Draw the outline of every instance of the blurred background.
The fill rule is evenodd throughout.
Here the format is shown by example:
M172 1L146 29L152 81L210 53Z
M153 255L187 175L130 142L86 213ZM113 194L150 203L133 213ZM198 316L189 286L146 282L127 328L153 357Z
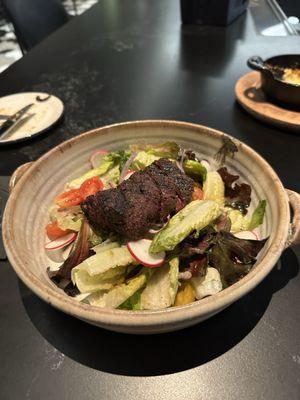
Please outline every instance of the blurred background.
M81 14L91 7L100 0L0 0L0 73L7 68L49 34L77 15ZM235 0L234 6L240 4L247 8L252 22L258 35L269 36L300 36L300 0ZM217 18L218 10L222 9L221 5L228 2L228 0L174 0L174 2L181 3L189 7L201 7L209 9L210 13L208 23ZM199 18L192 13L192 18ZM215 4L220 5L216 10ZM184 21L188 24L192 21ZM150 5L152 0L148 0Z
M19 45L12 25L5 14L2 0L0 0L0 73L4 70L10 65L17 60L22 57L22 52ZM71 16L75 16L81 14L95 4L99 0L61 0L62 3L67 13Z

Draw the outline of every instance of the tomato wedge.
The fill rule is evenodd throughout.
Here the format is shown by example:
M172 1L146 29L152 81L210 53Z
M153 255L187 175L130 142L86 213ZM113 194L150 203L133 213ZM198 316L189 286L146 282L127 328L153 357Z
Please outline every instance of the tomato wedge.
M58 206L62 208L74 206L79 205L83 200L82 195L81 197L80 189L72 189L61 194L55 198L55 202Z
M79 189L72 189L68 191L64 192L55 198L55 202L59 207L63 208L70 207L78 205L89 196L94 194L99 191L103 189L104 185L98 176L87 179L81 185Z
M86 180L86 181L83 182L79 189L81 196L83 199L84 200L89 196L94 194L103 189L103 183L100 179L100 178L96 176Z
M46 225L46 232L49 238L52 239L56 239L64 236L70 232L72 231L68 230L64 230L60 228L56 222L51 222Z

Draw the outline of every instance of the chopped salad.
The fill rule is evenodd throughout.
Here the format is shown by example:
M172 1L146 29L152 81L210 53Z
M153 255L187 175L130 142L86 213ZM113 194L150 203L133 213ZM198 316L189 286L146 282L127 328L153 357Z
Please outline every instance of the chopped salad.
M257 229L263 222L267 202L262 198L250 214L251 187L226 168L226 158L234 156L237 148L232 140L224 136L221 148L212 160L206 160L191 150L182 148L176 143L147 144L141 143L119 151L96 150L90 157L90 170L66 184L63 193L58 194L49 210L49 222L46 226L45 248L50 258L58 255L61 261L58 269L48 268L48 274L51 280L68 295L95 306L128 310L152 310L184 305L217 293L241 279L250 271L267 239L260 238Z

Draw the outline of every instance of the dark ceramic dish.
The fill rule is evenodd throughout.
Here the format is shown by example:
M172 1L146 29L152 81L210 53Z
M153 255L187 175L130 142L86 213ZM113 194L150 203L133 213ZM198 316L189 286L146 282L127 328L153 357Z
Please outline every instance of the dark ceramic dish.
M300 54L298 55L282 55L273 57L263 61L261 57L257 56L253 56L248 59L247 64L250 68L261 72L262 89L267 96L271 101L288 108L300 111L300 85L286 82L282 78L285 68L300 68Z

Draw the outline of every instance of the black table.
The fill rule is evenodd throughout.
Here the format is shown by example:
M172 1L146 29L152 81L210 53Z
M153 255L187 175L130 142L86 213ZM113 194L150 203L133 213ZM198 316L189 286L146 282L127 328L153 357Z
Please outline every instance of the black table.
M41 301L19 281L8 263L2 263L0 270L0 398L4 400L101 399L214 399L281 399L298 400L300 396L300 302L299 249L285 251L280 261L270 274L255 290L220 314L197 326L176 333L141 337L116 334L93 327L60 313ZM0 149L1 175L9 175L20 164L35 159L58 143L83 131L112 122L149 118L161 118L191 121L218 128L246 142L263 155L275 167L285 186L300 192L299 169L300 136L263 125L250 117L235 104L233 88L236 80L247 71L246 60L249 55L259 54L265 57L278 53L299 52L299 37L270 38L256 35L250 15L244 16L227 28L181 27L178 2L174 0L102 0L99 4L61 29L0 75L0 95L27 90L49 91L65 101L66 113L63 122L48 133L27 144Z

